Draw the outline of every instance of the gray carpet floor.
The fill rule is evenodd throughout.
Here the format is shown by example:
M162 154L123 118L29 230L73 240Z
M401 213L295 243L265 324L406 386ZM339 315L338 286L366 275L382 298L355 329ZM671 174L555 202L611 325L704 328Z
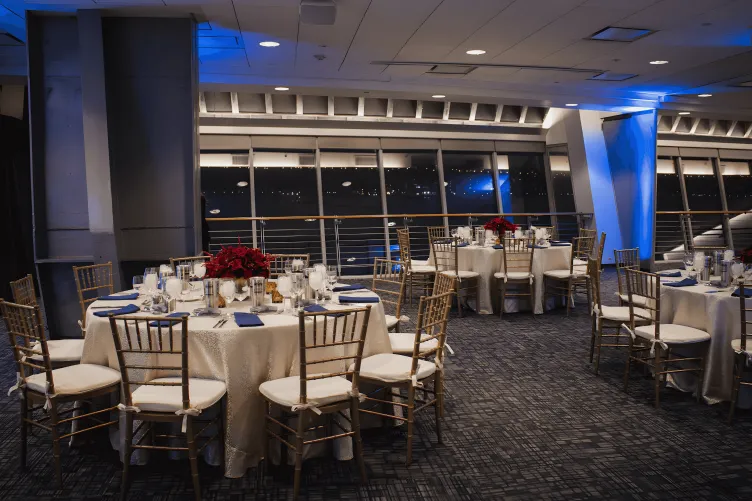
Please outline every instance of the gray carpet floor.
M747 449L752 443L752 414L741 410L733 427L726 424L727 404L711 406L697 403L691 395L668 389L663 392L661 409L653 409L651 380L634 371L628 392L621 391L625 351L605 350L599 376L595 376L588 361L590 318L583 300L568 318L563 309L536 316L524 312L497 317L471 314L460 320L454 311L449 327L449 340L456 353L446 364L446 411L443 423L444 444L437 444L432 411L419 415L416 428L412 467L405 467L405 427L364 431L365 458L370 482L360 485L355 464L326 457L309 460L304 464L302 499L417 500L576 499L752 499L752 456ZM30 437L28 468L23 473L18 466L18 399L0 392L0 493L4 499L117 499L122 467L104 435L94 436L94 443L63 450L64 488L54 487L50 444L45 434ZM224 479L218 469L202 463L201 474L204 500L266 499L290 499L292 489L292 468L275 467L258 486L254 469L241 479ZM148 466L134 467L129 499L193 499L187 463L153 456ZM6 335L0 336L0 387L7 388L15 382L15 372ZM607 269L602 283L604 301L614 304L615 274Z

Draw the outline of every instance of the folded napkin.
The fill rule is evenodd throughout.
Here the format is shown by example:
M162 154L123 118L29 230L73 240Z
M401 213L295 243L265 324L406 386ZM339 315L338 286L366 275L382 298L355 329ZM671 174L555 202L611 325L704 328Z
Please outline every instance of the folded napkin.
M380 300L380 298L376 296L339 296L339 303L378 303Z
M682 276L681 272L677 271L675 272L671 272L661 273L657 274L661 277L672 278L677 278Z
M320 305L315 304L304 307L304 311L309 312L326 312L331 311L321 305ZM332 316L345 316L345 312L340 314L336 314Z
M140 311L139 307L133 304L130 304L123 307L115 309L94 312L94 315L100 317L106 317L110 314L114 315L118 315L131 314Z
M492 248L499 250L503 249L505 247L501 244L496 244L492 246L494 247Z
M457 244L456 247L465 247L469 245L470 244L466 242L462 242L462 243Z
M569 246L572 244L565 242L555 241L551 241L550 244L552 246Z
M353 284L351 285L335 286L332 291L337 292L354 291L359 290L366 289L366 287L362 285L358 284Z
M165 321L167 320L158 321L153 321L148 324L152 327L158 327L158 322L161 327L169 327L171 324L175 324L175 322ZM178 318L184 315L191 315L187 312L174 312L165 316L167 317L174 318Z
M744 290L744 297L747 298L752 298L752 288L749 288L745 287ZM741 296L740 295L740 288L738 287L732 294L732 296L737 297Z
M698 282L694 279L688 278L684 278L683 280L671 282L666 282L661 285L663 285L673 287L679 287L692 286L697 285Z
M550 240L549 242L552 244L555 244L568 243L563 241L557 240Z
M118 295L109 295L98 297L96 301L123 300L134 300L139 297L139 293L130 293L132 294Z
M241 327L248 327L263 326L264 324L261 320L258 315L250 313L239 312L235 312L234 316L236 324Z

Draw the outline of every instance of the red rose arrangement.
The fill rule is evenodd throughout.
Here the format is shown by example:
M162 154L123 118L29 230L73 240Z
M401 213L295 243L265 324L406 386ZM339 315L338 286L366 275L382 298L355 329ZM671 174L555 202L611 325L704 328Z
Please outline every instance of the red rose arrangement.
M270 271L270 256L260 251L259 249L239 245L235 247L224 247L205 264L207 278L248 278L258 276L268 278Z
M752 248L748 248L741 253L741 261L745 264L752 264Z
M495 234L500 235L507 231L515 232L518 227L517 225L509 221L502 217L496 217L487 222L484 226L485 229L493 231Z

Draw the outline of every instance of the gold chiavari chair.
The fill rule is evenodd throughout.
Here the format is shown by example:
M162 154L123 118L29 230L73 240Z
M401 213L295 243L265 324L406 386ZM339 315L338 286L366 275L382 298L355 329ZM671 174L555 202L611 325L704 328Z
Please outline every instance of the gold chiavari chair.
M544 305L548 297L562 298L566 298L567 317L573 301L573 296L578 287L585 287L588 297L588 304L591 304L589 279L587 272L575 267L577 261L586 263L592 252L593 246L593 237L574 237L572 243L572 251L569 269L544 271Z
M595 229L589 229L581 227L578 231L578 237L592 237L593 239L597 238L597 230Z
M209 255L198 255L200 256L186 257L174 258L170 258L170 265L173 271L177 274L177 267L180 265L188 264L192 266L197 261L203 261L205 262L210 260L213 257Z
M39 304L36 295L33 277L31 274L27 274L26 276L18 280L10 282L10 285L13 297L14 303L28 306L34 306Z
M732 423L741 385L752 386L752 382L742 380L744 373L747 370L748 362L752 356L752 346L750 346L748 336L752 336L752 333L748 333L748 325L752 323L752 303L748 304L745 295L745 284L743 280L738 280L740 307L741 334L740 338L731 341L731 346L734 351L734 364L732 380L732 393L731 402L728 420L730 425ZM750 290L748 286L746 290Z
M304 269L309 267L310 258L310 254L270 254L270 274L269 278L277 278L285 273L284 268L285 262L290 261L299 260L303 261Z
M300 489L303 454L305 445L346 437L353 437L355 445L355 456L363 483L367 481L360 430L358 407L360 399L365 397L359 391L361 363L370 313L370 306L337 311L299 313L299 375L263 382L258 389L266 401L264 452L265 462L269 461L269 439L274 438L295 452L294 499L298 498ZM306 440L306 433L323 427L307 425L319 415L325 415L329 422L328 430L334 424L342 433ZM334 418L334 414L351 424L351 429L347 430ZM273 405L282 411L282 416L278 419L272 415ZM298 421L295 429L288 424L292 417ZM343 410L350 410L350 418L343 414ZM294 436L294 442L288 441L290 435Z
M47 340L47 346L51 362L55 368L80 362L83 350L84 340L80 339L67 339ZM35 293L33 276L29 274L20 280L10 282L13 298L15 303L27 306L38 306L38 301ZM34 355L29 357L37 361L42 361L41 355Z
M425 263L413 260L411 250L409 229L398 229L397 234L401 261L405 264L406 282L407 288L406 293L411 305L413 297L413 287L424 292L428 291L435 278L436 271L435 267L427 262Z
M505 309L505 298L510 297L519 298L528 297L532 308L534 304L535 279L532 271L533 259L535 248L535 238L504 238L503 253L503 271L495 272L494 277L499 281L500 293L500 301L499 316L502 317ZM513 292L507 294L507 290L510 286L514 287Z
M440 295L449 292L455 292L456 278L445 274L438 274L434 282L433 289L431 295L434 296Z
M402 317L402 303L404 296L406 277L402 263L398 261L394 261L382 258L375 258L374 263L372 285L372 291L378 294L382 303L392 305L395 309L395 315L386 315L386 319L387 329L399 332L400 323L409 321L409 317Z
M626 269L632 269L639 270L640 266L639 252L639 248L614 250L614 257L617 275L617 282L619 302L620 306L626 305L628 301L628 295L626 287ZM637 307L645 303L644 299L638 296L634 296L637 300Z
M552 240L558 240L558 231L556 227L554 226L536 226L536 228L542 229L546 229L548 232L548 234Z
M20 455L21 467L25 470L27 451L27 431L31 425L51 433L53 452L52 457L55 476L58 487L62 486L61 450L60 443L65 439L88 431L117 424L117 419L110 420L108 414L118 408L114 406L98 410L91 410L91 398L118 392L120 384L120 373L112 368L88 364L79 364L53 369L39 306L28 306L5 302L0 298L0 311L4 320L17 369L17 382L10 390L20 392L21 428L20 432L21 450ZM90 426L66 433L59 428L86 421L92 422ZM35 412L43 415L35 418ZM73 404L65 410L66 404ZM103 414L108 420L103 421Z
M81 311L82 319L78 322L85 337L86 327L86 310L88 305L96 300L104 291L105 295L114 293L114 286L112 272L112 262L102 264L83 266L74 266L73 269Z
M130 459L134 449L178 451L187 452L189 459L195 499L201 501L201 495L198 468L198 455L206 444L199 448L196 443L201 433L213 424L217 431L210 437L206 437L207 443L215 438L219 441L222 461L224 461L224 432L223 401L226 394L226 384L222 381L189 377L188 330L188 314L178 317L156 316L114 316L109 314L109 322L122 378L122 403L118 407L124 414L124 439L122 480L120 498L126 500L130 479ZM182 423L181 435L159 435L154 425L161 422ZM202 412L215 406L219 408L215 418L199 422L197 418ZM182 440L184 433L187 446L176 446L174 440ZM164 445L157 445L158 439L167 439ZM133 425L136 420L141 422L135 431ZM138 434L143 427L148 433ZM202 428L196 429L196 424L201 424ZM148 439L150 444L142 443Z
M664 323L660 322L660 279L658 275L627 268L626 278L629 301L630 321L629 326L630 330L629 351L624 374L624 392L628 388L630 367L633 362L649 367L653 370L655 390L655 408L660 406L660 386L668 374L682 372L694 372L698 374L697 400L700 401L702 393L705 356L695 357L672 356L683 347L700 344L709 344L710 336L707 332L680 324ZM632 299L635 294L646 298L646 303L637 309ZM687 367L688 364L696 363L696 367ZM637 322L644 322L648 325L640 326Z
M590 363L592 363L595 354L595 374L599 374L599 366L602 347L629 348L627 337L622 337L621 330L622 326L630 322L630 312L628 306L610 306L602 304L600 284L601 268L601 262L593 257L588 259L588 273L590 280L592 304L591 309L592 317L590 355ZM639 315L648 316L648 311L637 309ZM645 325L650 322L642 321L635 319L636 325Z
M366 397L364 402L373 402L380 406L391 407L397 406L407 410L407 417L402 416L361 406L360 412L379 416L388 419L396 419L408 423L407 440L406 465L410 465L412 461L412 445L415 414L423 409L433 406L435 411L435 423L438 442L442 443L440 423L440 419L443 414L443 372L444 350L446 339L446 327L452 300L452 293L448 292L437 296L421 297L418 308L418 319L410 356L398 354L378 354L363 359L360 372L361 380L382 387L382 398ZM416 399L416 393L419 388L423 393L423 400ZM408 402L407 403L395 402L394 397ZM403 388L407 393L406 398L402 393ZM432 383L430 387L426 387L426 383Z
M456 278L455 287L459 316L463 317L463 298L466 305L467 299L472 292L475 297L476 309L479 305L479 284L480 276L478 272L459 269L459 250L461 243L460 239L453 237L440 237L432 236L431 241L432 253L437 274L443 274Z

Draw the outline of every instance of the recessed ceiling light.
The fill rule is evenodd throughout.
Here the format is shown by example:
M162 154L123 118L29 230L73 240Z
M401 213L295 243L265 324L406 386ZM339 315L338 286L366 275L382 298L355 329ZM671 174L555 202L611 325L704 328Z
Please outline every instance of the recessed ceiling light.
M566 104L565 106L570 107L575 107L579 105L575 103L568 103L570 104Z
M274 90L279 91L287 91L290 89L287 87L281 86L279 87L275 87Z
M650 61L650 64L653 65L662 65L670 63L668 62L670 61L662 60L653 60L655 61Z
M444 182L444 186L448 186L450 184L448 182Z
M703 98L712 97L712 94L706 93L704 94L699 94L698 97Z
M686 115L690 115L690 112L689 112L683 111L685 112L679 112L678 114L683 116Z
M241 181L237 183L237 186L242 187L248 186L249 183L245 181Z
M342 183L342 185L343 187L347 187L351 186L352 183L350 181L346 181Z
M485 50L477 49L472 49L474 50L470 50L466 51L466 54L471 55L482 55L486 53L486 51Z
M214 209L209 211L211 215L212 214L219 214L220 212L220 210L218 209Z
M648 29L613 27L607 27L595 33L586 39L604 41L627 42L631 42L652 34L654 31Z
M437 99L442 99L446 97L445 95L437 94L436 95L432 95L432 98Z
M269 48L273 47L277 47L281 44L279 42L271 41L263 41L259 43L260 46Z

